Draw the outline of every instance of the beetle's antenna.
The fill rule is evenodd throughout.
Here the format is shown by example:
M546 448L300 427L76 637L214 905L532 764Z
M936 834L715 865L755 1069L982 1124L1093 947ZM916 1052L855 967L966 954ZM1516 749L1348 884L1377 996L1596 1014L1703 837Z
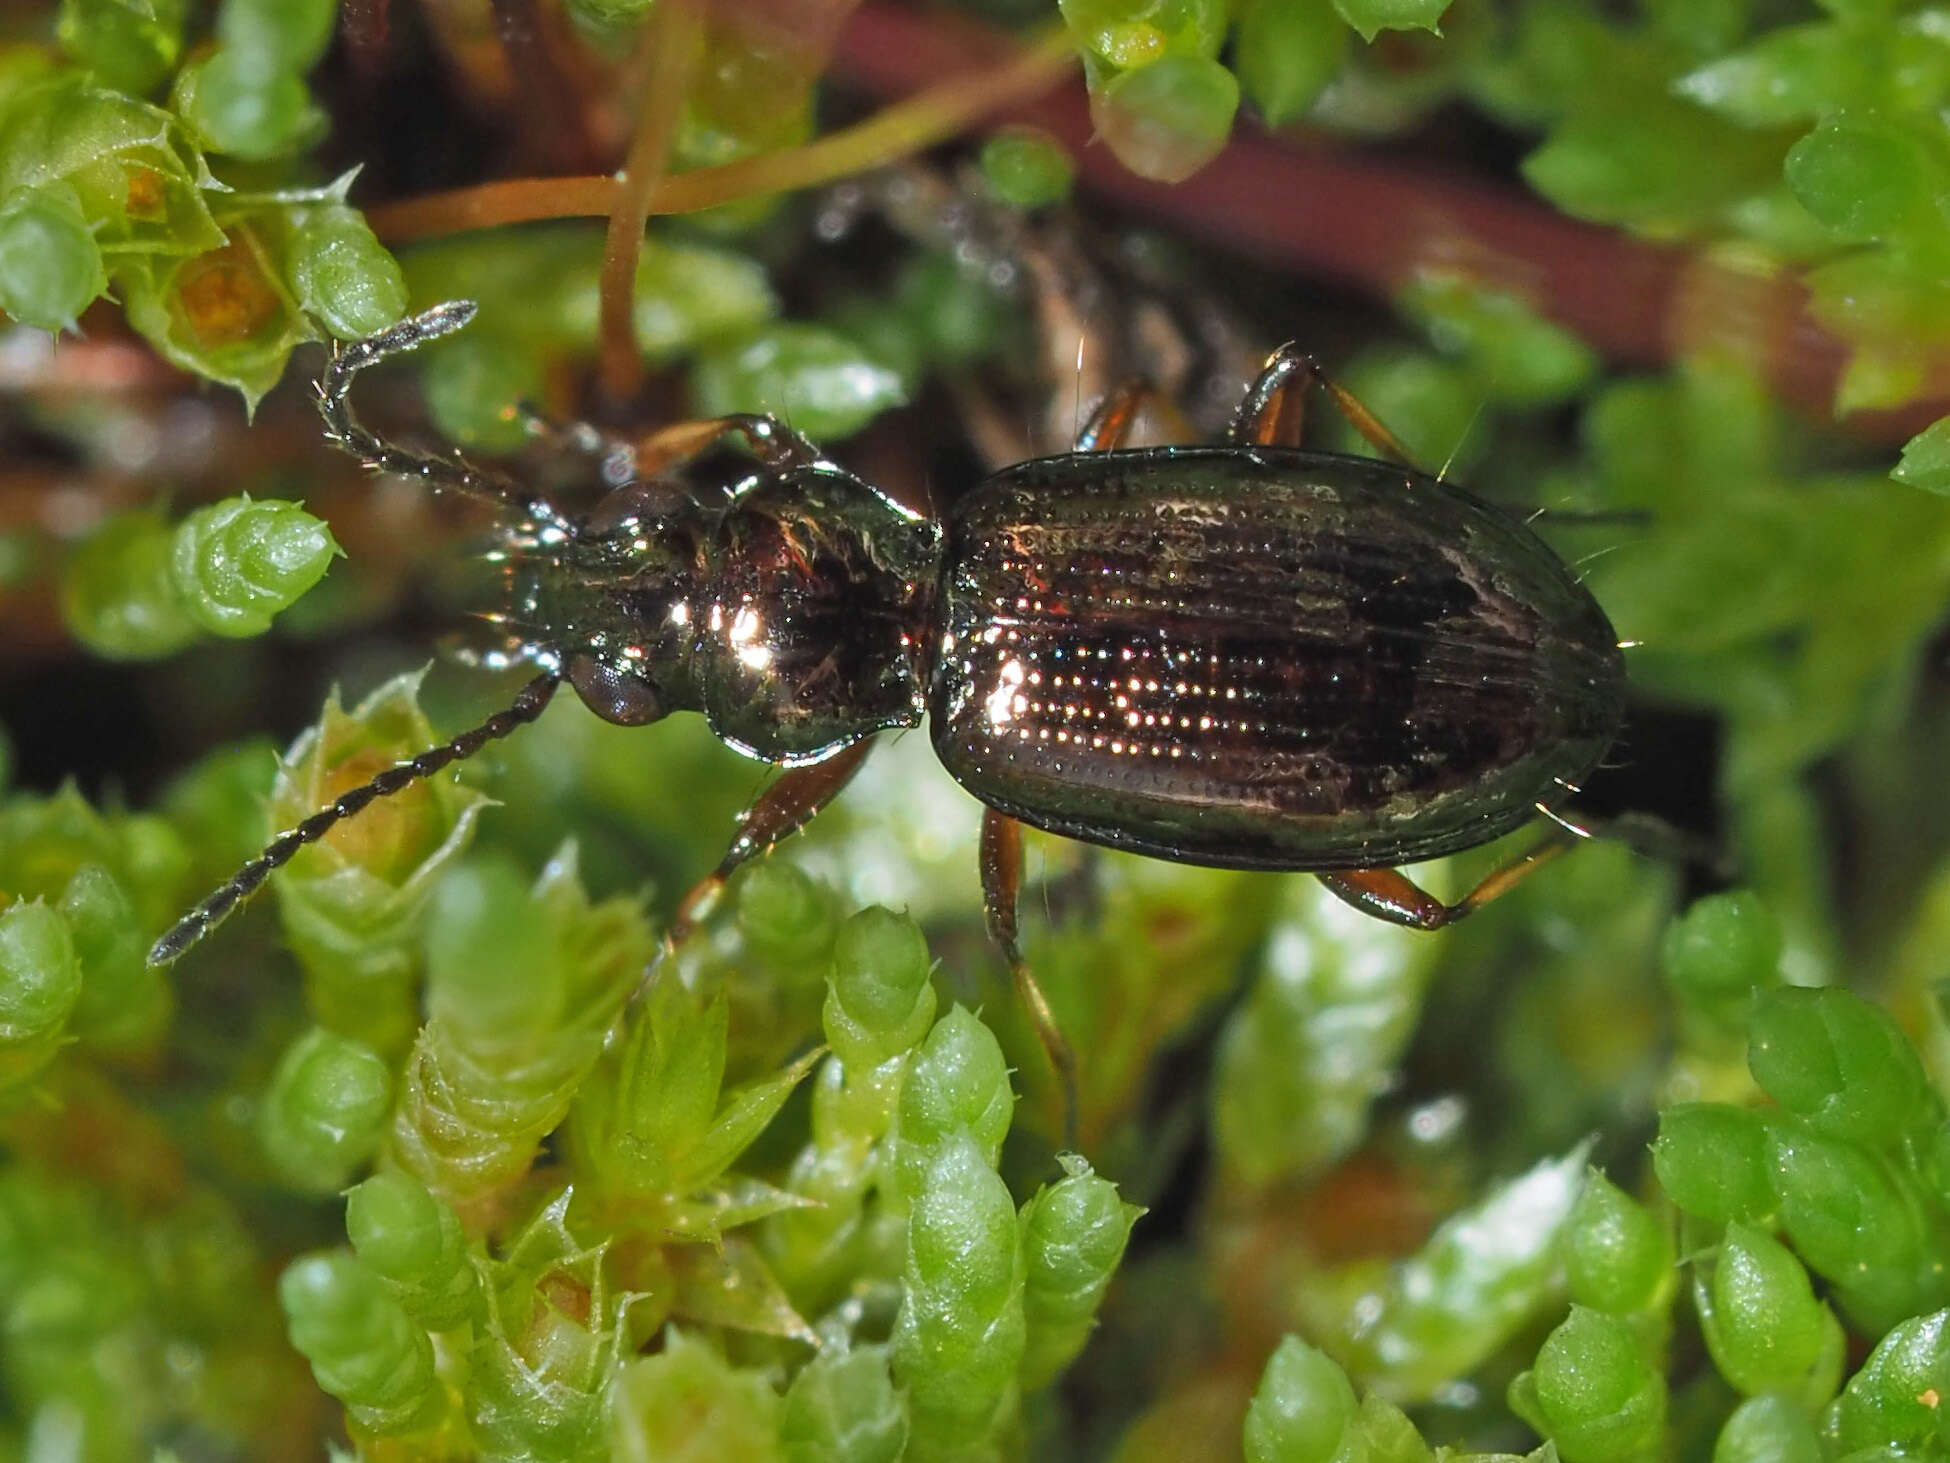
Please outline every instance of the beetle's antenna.
M329 440L357 457L371 470L417 479L435 492L448 491L502 508L515 507L547 523L559 517L546 502L533 499L507 480L477 467L458 454L437 456L398 446L378 436L356 418L348 396L359 371L463 328L477 312L474 301L449 301L359 341L336 347L317 388L319 406Z
M369 805L480 751L485 745L536 719L548 704L561 679L553 672L533 678L506 708L449 741L398 763L339 796L334 802L274 838L257 857L244 864L231 879L214 891L156 942L146 958L149 966L169 964L199 942L299 851Z

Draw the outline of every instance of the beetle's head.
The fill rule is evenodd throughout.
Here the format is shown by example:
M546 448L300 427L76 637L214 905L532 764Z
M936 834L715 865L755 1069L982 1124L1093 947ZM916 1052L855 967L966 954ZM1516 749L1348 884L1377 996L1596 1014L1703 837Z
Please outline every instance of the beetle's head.
M692 672L696 640L693 612L706 577L705 544L709 529L707 512L680 486L650 481L616 488L580 522L575 535L553 541L546 532L523 531L512 540L510 629L525 645L547 652L587 706L601 718L622 725L644 725L673 711L698 707Z

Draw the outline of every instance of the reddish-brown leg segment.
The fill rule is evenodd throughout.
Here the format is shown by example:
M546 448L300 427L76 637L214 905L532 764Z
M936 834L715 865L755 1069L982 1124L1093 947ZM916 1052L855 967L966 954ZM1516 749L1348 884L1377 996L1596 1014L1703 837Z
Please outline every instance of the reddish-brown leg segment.
M674 948L688 938L702 914L738 868L801 829L842 790L858 770L872 742L866 738L817 763L789 769L767 786L741 816L733 841L715 869L686 892L665 934L665 947Z
M1076 1056L1060 1031L1046 997L1021 954L1017 928L1017 914L1022 862L1021 824L991 808L985 811L980 838L980 866L987 931L1007 961L1016 995L1027 1012L1058 1080L1063 1116L1064 1146L1075 1148L1078 1119L1077 1067Z
M988 933L1005 957L1016 993L1028 1014L1058 1080L1063 1111L1063 1131L1066 1148L1075 1146L1078 1117L1076 1056L1057 1025L1047 1000L1021 953L1017 929L1017 914L1021 876L1021 824L992 809L985 811L981 832L979 860ZM1151 389L1142 381L1129 381L1118 386L1100 402L1077 437L1076 451L1113 451L1126 440Z
M1272 353L1241 403L1227 436L1238 445L1299 446L1305 417L1305 391L1315 383L1321 386L1363 438L1403 466L1416 467L1410 452L1362 401L1326 375L1312 357L1289 342Z
M1110 451L1121 447L1135 426L1139 412L1154 393L1149 384L1139 380L1122 382L1099 402L1078 434L1074 446L1075 452Z
M1536 870L1590 834L1559 827L1518 858L1487 875L1460 900L1452 904L1434 898L1397 869L1377 869L1316 872L1316 877L1335 895L1362 912L1393 924L1421 930L1437 930L1458 920L1504 894Z
M770 415L736 414L677 423L642 437L634 445L634 456L640 475L648 477L695 458L719 438L730 432L742 436L762 463L776 470L818 462L820 453L806 438Z

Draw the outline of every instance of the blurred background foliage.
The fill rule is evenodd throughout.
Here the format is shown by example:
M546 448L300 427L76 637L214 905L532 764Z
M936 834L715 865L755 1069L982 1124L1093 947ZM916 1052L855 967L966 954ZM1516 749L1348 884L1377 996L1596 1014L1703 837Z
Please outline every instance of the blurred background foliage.
M1928 1458L1950 1453L1950 1035L1950 682L1950 291L1950 8L1877 0L980 0L949 7L876 0L22 0L0 13L0 787L0 1460L461 1458L1402 1460L1547 1451L1571 1463ZM691 719L619 731L562 696L537 727L349 822L179 966L147 968L148 943L280 826L506 701L512 682L453 657L494 599L491 522L333 453L308 400L323 349L462 296L480 316L364 394L385 430L495 458L568 503L592 502L614 460L575 420L624 438L697 414L772 409L917 510L949 502L994 465L1061 448L1092 396L1132 373L1166 388L1151 440L1211 434L1268 347L1301 338L1424 459L1539 523L1631 642L1632 713L1580 807L1655 813L1719 856L1679 865L1593 844L1454 931L1418 936L1359 918L1303 877L1212 872L1031 837L1025 944L1081 1062L1080 1153L1062 1153L1054 1081L981 930L974 807L914 735L885 737L840 803L734 886L642 989L670 913L767 776ZM1421 872L1460 890L1522 840ZM1320 447L1365 450L1345 424L1313 412Z

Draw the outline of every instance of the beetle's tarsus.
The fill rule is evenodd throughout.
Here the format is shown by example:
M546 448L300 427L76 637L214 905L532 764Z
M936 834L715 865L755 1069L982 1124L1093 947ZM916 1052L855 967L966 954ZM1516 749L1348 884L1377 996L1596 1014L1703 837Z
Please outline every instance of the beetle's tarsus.
M1029 1015L1034 1030L1057 1079L1061 1109L1062 1147L1064 1151L1077 1151L1079 1147L1080 1104L1078 1063L1074 1049L1063 1035L1045 994L1022 954L1017 940L1012 934L1002 949L1017 998Z
M1078 1063L1073 1049L1063 1035L1047 999L1021 951L1017 923L1022 858L1021 823L991 808L985 811L980 831L979 864L987 928L991 939L1005 959L1018 1000L1022 1003L1057 1079L1064 1149L1077 1150L1079 1135Z

